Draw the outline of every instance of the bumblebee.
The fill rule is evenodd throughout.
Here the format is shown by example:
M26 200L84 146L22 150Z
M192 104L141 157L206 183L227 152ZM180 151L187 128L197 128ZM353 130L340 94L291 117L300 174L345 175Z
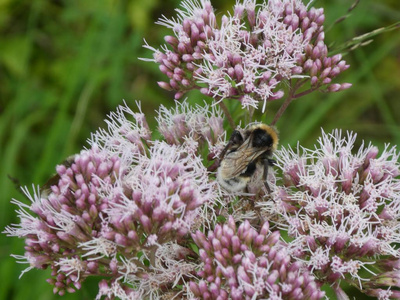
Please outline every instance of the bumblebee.
M220 165L217 171L217 180L221 186L230 192L238 192L244 190L251 178L258 168L263 168L263 181L266 188L270 194L271 190L267 182L268 169L276 163L271 157L273 153L277 148L279 140L277 131L274 127L259 123L250 125L247 129L242 131L238 130L234 130L230 138L228 143L220 154Z

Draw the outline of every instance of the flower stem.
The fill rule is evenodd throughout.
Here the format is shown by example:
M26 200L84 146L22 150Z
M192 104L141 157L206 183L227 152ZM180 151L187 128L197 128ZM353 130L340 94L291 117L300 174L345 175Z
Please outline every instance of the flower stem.
M310 89L299 94L295 95L295 93L307 80L308 79L304 80L297 80L293 87L291 83L288 96L284 102L279 109L270 125L275 125L285 111L289 105L293 100L311 92L314 89Z
M295 95L294 94L292 98L294 99L299 98L312 92L316 90L319 87L313 87L315 88L311 88Z
M223 102L222 100L218 102L219 105L223 111L227 119L229 124L232 129L235 129L236 127L235 123L227 107Z
M293 93L289 93L288 97L286 98L284 102L279 109L270 125L275 125L284 112L287 108L293 99L292 94Z
M247 123L250 123L252 121L254 113L254 109L255 111L254 107L250 107L248 114L248 117L249 119Z

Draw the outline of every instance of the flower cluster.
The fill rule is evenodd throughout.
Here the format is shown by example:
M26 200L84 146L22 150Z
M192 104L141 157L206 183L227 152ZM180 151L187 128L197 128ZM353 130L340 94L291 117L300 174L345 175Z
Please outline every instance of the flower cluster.
M28 205L15 201L19 208L20 224L5 228L9 235L26 238L25 256L17 256L31 265L28 269L50 267L53 271L49 282L54 285L54 291L63 294L80 288L82 282L89 276L106 276L110 279L101 281L99 296L130 298L155 297L162 289L172 289L194 273L196 265L183 259L192 251L179 245L183 237L200 226L201 222L202 205L206 203L211 205L218 196L215 182L209 180L208 172L200 157L190 149L191 142L173 146L163 141L150 141L151 134L143 114L133 112L122 105L107 121L109 130L100 130L92 136L90 148L76 155L66 163L57 167L57 173L43 192L35 191L33 196L26 192L32 203ZM126 114L131 115L135 121L128 121Z
M214 97L218 102L225 98L239 99L243 107L256 107L262 102L264 112L266 102L284 97L284 92L280 83L292 79L298 80L293 85L292 96L296 96L294 92L307 82L311 83L309 92L325 86L327 91L336 91L350 87L350 84L332 84L331 80L349 67L339 54L329 58L324 39L323 23L325 18L322 9L308 8L299 0L271 0L258 6L254 0L246 0L236 3L233 14L223 15L219 25L216 19L211 2L206 0L187 0L182 3L183 10L178 10L178 20L162 18L158 23L173 30L175 35L164 38L170 47L164 45L161 51L147 45L144 46L154 51L154 58L149 60L158 63L162 72L168 76L170 82L159 82L160 87L176 91L175 98L179 99L187 90L198 89L205 95Z
M258 233L247 220L236 227L233 217L229 217L225 225L218 224L207 236L199 230L192 237L199 249L199 255L204 265L197 273L202 279L198 282L191 281L189 285L191 290L198 299L256 299L270 297L267 299L321 299L325 294L319 289L319 285L308 271L303 269L301 262L292 262L284 244L279 241L280 237L279 231L270 232L268 222L264 223Z
M358 288L367 294L376 296L385 292L388 298L399 298L400 292L390 287L400 287L397 273L400 254L397 245L400 235L400 181L396 178L400 173L398 161L399 155L395 148L386 147L382 154L378 157L378 149L371 145L366 146L362 145L354 155L352 151L356 136L350 132L343 138L341 131L337 130L330 134L323 133L315 150L304 149L295 151L291 148L279 150L276 156L277 167L281 169L283 178L274 186L273 202L262 204L267 213L281 214L280 224L293 239L287 244L290 254L299 260L305 262L314 275L319 280L333 285L339 295L342 291L339 285L341 280L345 280Z
M176 102L176 108L168 109L165 106L161 105L158 113L158 130L164 137L167 143L171 144L180 145L189 137L201 144L207 143L209 148L225 143L225 132L223 126L223 121L222 112L214 106L212 108L204 102L204 106L196 105L195 107L191 107L187 101L180 102L182 103Z
M210 0L183 0L176 19L161 18L158 23L171 29L175 35L164 37L167 44L157 50L146 43L145 47L154 51L153 59L143 59L156 62L170 81L158 83L162 88L174 91L177 100L190 90L197 89L220 105L191 105L186 101L176 102L173 108L159 107L156 119L159 139L155 139L140 108L135 112L122 105L106 119L108 130L100 129L90 137L88 148L73 156L56 168L56 174L41 188L23 189L31 204L16 201L20 223L6 227L5 234L25 239L25 254L13 256L30 265L25 271L50 268L54 293L75 292L89 276L101 278L96 299L261 299L320 299L326 295L321 286L331 286L339 299L349 299L342 288L343 280L368 295L382 299L400 298L400 184L399 153L388 145L380 155L377 147L363 144L354 154L355 135L349 132L346 137L338 130L322 136L314 150L298 147L275 150L273 159L269 157L277 142L271 134L244 135L227 141L223 123L225 117L233 130L237 125L223 100L227 98L239 100L247 115L235 111L234 117L241 117L250 123L255 109L262 105L263 113L268 102L287 96L270 125L274 125L292 100L317 90L333 92L348 88L350 84L337 84L332 81L349 67L339 54L330 57L324 39L324 12L298 0L267 0L260 4L253 0L237 0L233 10L217 19ZM224 170L232 175L232 185L242 176L252 176L235 194L215 180ZM233 171L223 169L227 160Z

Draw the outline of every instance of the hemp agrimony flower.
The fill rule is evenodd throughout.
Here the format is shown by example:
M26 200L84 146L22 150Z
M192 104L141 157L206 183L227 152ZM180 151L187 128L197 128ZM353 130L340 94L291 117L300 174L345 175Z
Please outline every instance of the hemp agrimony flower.
M345 281L369 295L377 296L381 293L388 295L379 299L399 298L399 291L390 287L400 288L397 272L400 255L398 245L400 234L400 182L397 177L400 173L398 160L400 155L395 148L387 145L379 157L377 147L363 145L353 153L356 135L352 133L342 136L341 131L336 130L330 134L323 133L314 150L299 147L295 149L290 148L279 150L276 155L277 167L282 170L282 180L278 180L274 188L273 201L260 204L268 214L281 215L279 223L281 228L286 230L291 238L288 244L288 251L294 258L305 263L318 281L332 284L339 296L342 292L340 285L341 281Z
M340 130L322 136L313 150L300 147L277 150L277 132L273 127L292 100L315 91L334 92L351 87L348 83L333 83L337 76L349 67L339 54L331 56L325 43L324 11L300 0L267 0L259 4L254 0L237 0L231 13L216 14L209 0L183 0L175 18L162 17L157 23L172 30L172 35L164 37L167 44L156 50L145 42L145 47L154 51L153 58L144 60L156 62L169 80L158 83L160 87L175 92L175 99L181 99L186 92L195 89L214 100L213 104L191 105L185 99L171 108L160 105L155 117L159 138L155 139L139 104L137 113L122 105L106 119L108 129L100 129L90 137L89 146L56 168L56 174L41 188L22 188L30 204L14 200L20 222L6 227L5 234L25 239L25 253L14 257L30 266L21 273L34 269L51 269L50 284L58 295L76 291L88 277L100 278L97 299L322 299L325 295L325 287L331 286L339 299L349 299L343 288L343 282L380 299L400 299L400 185L399 152L387 145L379 156L377 147L363 145L354 152L355 134L343 136ZM260 108L264 114L268 102L284 97L284 102L269 125L251 124L254 110ZM234 116L246 119L245 132L238 127L223 99L236 99L245 112L236 111ZM341 49L362 45L362 40L383 30L355 38ZM238 135L227 141L224 118ZM237 178L245 177L239 189ZM229 172L230 164L235 165L235 171ZM219 185L225 181L225 189ZM244 163L238 163L245 156Z
M237 227L233 218L229 217L225 225L216 225L213 231L209 231L207 235L199 231L191 235L199 249L199 255L204 265L196 274L202 278L198 283L191 281L189 285L196 298L203 299L259 299L268 297L268 299L321 299L325 293L319 289L320 285L308 271L304 269L301 262L293 262L288 254L285 244L279 240L280 236L279 231L270 232L268 222L264 223L259 231L255 230L247 220Z
M158 113L158 130L169 144L182 144L186 138L190 137L201 144L207 143L210 148L217 144L224 143L225 133L223 126L223 121L222 112L215 107L211 107L206 104L204 106L196 105L193 109L186 100L180 103L176 101L176 108L168 109L165 106L161 105Z
M100 130L91 136L90 148L76 155L69 165L58 165L55 183L45 193L35 188L32 195L25 189L25 193L31 201L30 205L14 201L20 208L18 212L21 222L6 228L7 235L25 238L25 255L15 257L30 264L30 268L52 268L52 278L48 280L60 295L80 288L82 283L90 276L102 276L107 279L101 280L98 298L104 295L110 298L116 297L127 299L157 298L162 290L180 293L174 288L193 276L197 266L189 260L184 259L194 251L181 245L184 237L202 225L204 204L211 206L219 196L215 181L209 179L208 172L201 158L193 149L198 144L189 133L187 139L177 144L169 144L164 141L153 141L145 117L141 112L135 113L123 105L114 113L110 113L107 130ZM214 135L220 133L218 111L208 113L208 119L216 121L212 126ZM214 139L208 136L209 129L203 131L204 137L212 144ZM163 120L164 109L157 120ZM133 117L134 121L129 121L125 115ZM193 123L200 125L201 119ZM195 129L188 125L190 131Z
M301 0L272 0L259 4L252 0L237 1L233 13L224 14L218 22L211 2L206 0L187 0L182 2L182 9L177 9L178 19L169 19L164 16L157 23L173 30L174 36L166 36L165 40L169 46L165 45L159 50L146 44L145 47L154 51L153 59L145 59L159 64L161 72L168 76L169 82L158 82L162 88L175 91L175 98L179 99L186 92L192 89L198 89L205 95L214 97L218 102L226 98L239 100L244 108L257 108L261 102L263 113L268 101L281 98L285 95L283 82L288 82L290 86L290 98L296 98L309 92L320 89L330 92L337 91L350 87L350 84L335 84L331 81L349 67L339 54L331 57L325 44L323 24L325 19L322 9L305 6ZM296 94L299 89L306 83L310 84L308 89Z

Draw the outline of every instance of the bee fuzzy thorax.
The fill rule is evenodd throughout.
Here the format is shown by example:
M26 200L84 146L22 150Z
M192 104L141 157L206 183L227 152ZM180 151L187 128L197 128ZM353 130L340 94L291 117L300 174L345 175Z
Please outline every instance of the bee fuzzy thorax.
M272 145L271 149L273 153L277 148L279 141L278 132L276 128L277 127L267 125L262 123L256 123L248 125L250 126L246 130L246 132L248 136L255 133L260 133L257 135L263 138L261 142L262 145L268 144L268 140L270 140Z

